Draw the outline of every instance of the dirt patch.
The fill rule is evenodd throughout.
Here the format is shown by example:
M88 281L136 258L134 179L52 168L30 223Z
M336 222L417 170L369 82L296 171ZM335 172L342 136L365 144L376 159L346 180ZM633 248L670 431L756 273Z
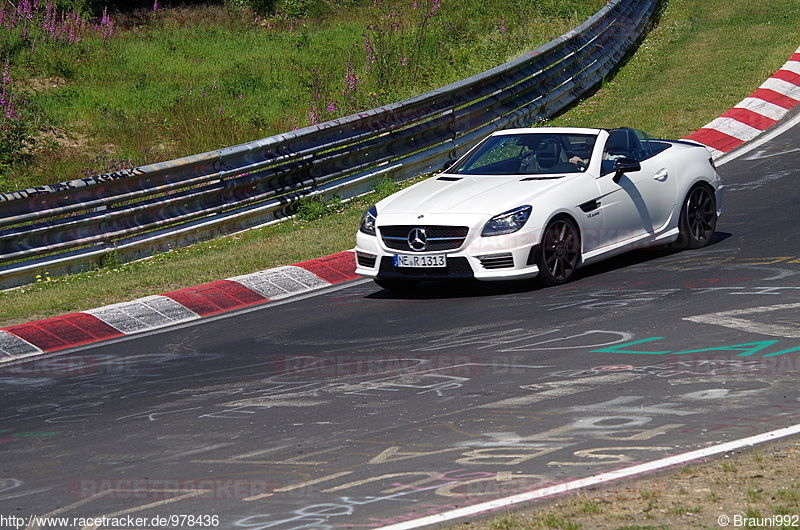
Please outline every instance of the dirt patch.
M54 151L63 156L68 153L74 155L74 153L89 153L89 138L83 134L77 133L66 133L64 131L53 129L39 131L23 143L22 153L27 155L36 156L49 151Z
M24 88L29 91L36 92L41 92L56 89L61 87L67 85L68 81L64 78L60 77L42 77L40 78L30 78L25 80Z

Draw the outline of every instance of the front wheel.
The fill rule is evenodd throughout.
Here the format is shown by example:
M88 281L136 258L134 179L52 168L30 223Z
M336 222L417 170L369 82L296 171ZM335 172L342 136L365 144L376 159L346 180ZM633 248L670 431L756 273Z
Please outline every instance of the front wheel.
M580 237L578 228L570 218L560 217L550 221L544 231L541 245L536 254L536 262L539 269L540 282L547 286L559 285L568 282L572 277L577 267L580 257Z
M692 249L701 248L709 244L714 233L717 220L716 202L713 190L705 186L700 185L693 188L687 196L682 207L679 223L679 236L675 243L677 248Z

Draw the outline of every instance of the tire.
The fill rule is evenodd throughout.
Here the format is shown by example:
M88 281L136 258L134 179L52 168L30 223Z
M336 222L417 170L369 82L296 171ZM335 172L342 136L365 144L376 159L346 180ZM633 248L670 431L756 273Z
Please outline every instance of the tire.
M380 287L387 290L399 292L403 292L412 290L420 283L419 280L391 279L374 279L375 283Z
M691 189L685 199L681 211L679 223L679 236L675 243L675 247L683 249L695 249L707 246L710 242L714 233L717 220L716 202L713 190L703 185L698 185Z
M580 260L580 236L579 231L574 221L567 217L556 217L547 224L543 234L541 243L536 253L536 263L539 269L539 281L546 286L561 285L571 280Z

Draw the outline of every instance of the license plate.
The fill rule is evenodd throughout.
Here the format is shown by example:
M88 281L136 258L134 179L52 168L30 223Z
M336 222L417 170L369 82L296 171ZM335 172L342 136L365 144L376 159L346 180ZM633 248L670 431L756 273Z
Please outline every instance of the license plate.
M395 254L393 258L394 267L423 268L441 268L447 266L446 255L405 255Z

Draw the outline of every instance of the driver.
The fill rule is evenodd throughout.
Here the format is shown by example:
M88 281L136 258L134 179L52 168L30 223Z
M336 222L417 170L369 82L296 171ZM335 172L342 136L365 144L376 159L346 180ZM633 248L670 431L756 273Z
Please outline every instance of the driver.
M579 168L584 168L589 165L588 164L588 159L584 159L576 155L573 155L570 159L569 157L569 162L575 165Z

